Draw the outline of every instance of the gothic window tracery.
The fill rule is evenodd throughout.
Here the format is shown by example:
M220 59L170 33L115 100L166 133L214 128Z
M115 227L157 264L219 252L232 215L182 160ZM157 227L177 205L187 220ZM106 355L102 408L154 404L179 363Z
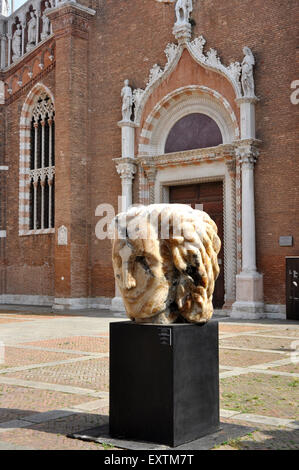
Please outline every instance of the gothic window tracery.
M54 228L54 199L55 177L55 112L53 103L47 94L43 93L38 99L32 113L30 144L30 169L29 173L30 179L30 214L29 229L34 230Z

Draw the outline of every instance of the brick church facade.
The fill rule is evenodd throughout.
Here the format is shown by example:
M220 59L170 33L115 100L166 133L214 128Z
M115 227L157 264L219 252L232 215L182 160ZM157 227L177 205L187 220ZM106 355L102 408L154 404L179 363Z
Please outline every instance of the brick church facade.
M284 318L286 299L286 258L299 255L298 211L299 203L298 180L299 168L297 152L298 107L291 99L291 84L299 78L296 68L296 35L298 19L297 1L198 0L180 2L193 6L193 11L186 11L171 0L96 0L64 1L29 0L10 16L0 16L0 303L50 305L57 310L100 307L119 309L121 304L115 285L111 261L111 240L97 237L96 226L104 215L101 204L110 204L116 212L131 202L144 204L165 202L200 203L217 223L223 244L219 260L221 271L216 294L217 308L225 308L234 317L257 318L267 315ZM132 114L124 117L121 94L126 78L133 102Z

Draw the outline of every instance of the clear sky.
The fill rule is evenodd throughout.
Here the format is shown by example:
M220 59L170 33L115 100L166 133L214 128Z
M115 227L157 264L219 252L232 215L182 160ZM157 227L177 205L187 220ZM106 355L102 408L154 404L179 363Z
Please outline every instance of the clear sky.
M27 0L14 0L14 10L16 10L22 5L25 3L26 3Z

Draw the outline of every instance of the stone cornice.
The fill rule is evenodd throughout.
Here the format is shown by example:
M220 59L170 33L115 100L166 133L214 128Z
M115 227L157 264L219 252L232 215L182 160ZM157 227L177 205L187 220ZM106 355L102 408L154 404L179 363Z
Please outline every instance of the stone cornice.
M256 104L257 103L260 101L258 97L254 96L256 97L244 97L238 98L235 100L238 106L239 106L244 103Z
M69 2L63 3L54 8L51 8L47 13L47 17L48 15L50 19L53 13L54 14L58 12L63 10L67 10L68 12L72 10L77 10L77 12L81 12L82 13L84 17L88 18L90 16L94 16L96 13L96 11L92 9L78 3L73 2Z
M68 2L69 3L64 3L55 8L48 11L47 15L50 19L52 23L53 31L56 39L66 35L74 35L86 39L88 38L89 26L89 22L91 18L95 15L96 11L76 3Z
M118 127L122 128L123 127L127 127L136 128L138 127L135 122L131 121L126 121L122 120L117 123Z
M188 165L200 164L206 161L216 161L230 159L235 159L235 146L230 144L225 144L217 147L206 148L166 154L155 156L147 156L139 155L136 159L137 162L147 169L155 167L155 168L159 168L172 166L176 166L181 164Z
M234 141L234 147L236 148L248 146L253 147L259 148L262 144L264 142L258 139L242 139Z

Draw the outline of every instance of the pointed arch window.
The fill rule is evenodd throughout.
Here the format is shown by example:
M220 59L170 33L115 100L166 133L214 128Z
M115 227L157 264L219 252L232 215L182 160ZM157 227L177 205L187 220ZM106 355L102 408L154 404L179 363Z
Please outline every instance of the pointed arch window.
M50 97L44 92L37 100L32 112L30 139L30 169L29 173L30 181L30 200L29 223L29 230L41 230L54 228L55 219L54 208L55 176L55 114L54 105Z

